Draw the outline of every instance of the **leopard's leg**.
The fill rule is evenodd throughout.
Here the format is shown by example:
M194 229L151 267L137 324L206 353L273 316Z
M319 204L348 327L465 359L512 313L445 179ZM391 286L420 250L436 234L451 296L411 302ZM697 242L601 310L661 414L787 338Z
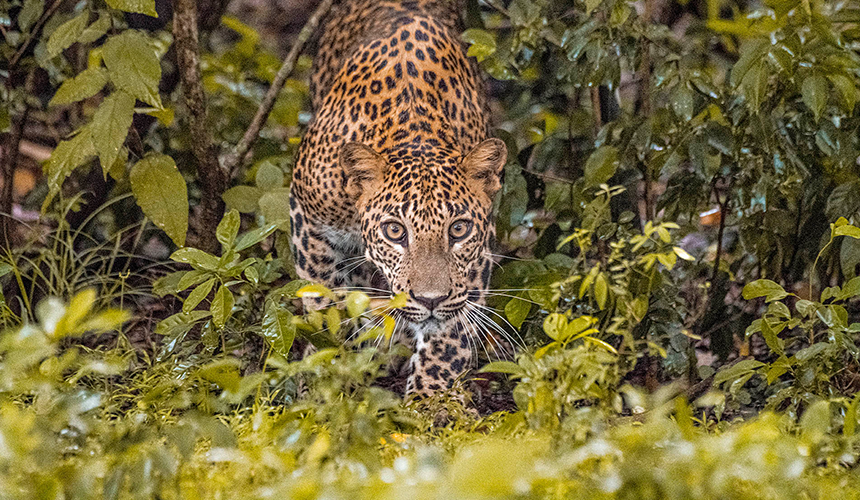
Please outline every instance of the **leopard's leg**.
M469 341L467 327L460 318L456 317L440 327L438 331L427 332L422 330L420 326L416 329L414 353L410 361L411 373L407 381L406 395L424 397L440 391L452 388L454 384L470 366L472 361L472 351Z
M311 221L301 204L292 195L290 200L291 236L291 243L297 274L300 278L319 283L331 289L337 289L354 286L364 286L359 278L358 283L353 280L355 268L363 264L363 249L360 234L338 229L333 229L323 224ZM327 307L330 303L329 299L322 297L305 297L302 302L307 310L317 310Z

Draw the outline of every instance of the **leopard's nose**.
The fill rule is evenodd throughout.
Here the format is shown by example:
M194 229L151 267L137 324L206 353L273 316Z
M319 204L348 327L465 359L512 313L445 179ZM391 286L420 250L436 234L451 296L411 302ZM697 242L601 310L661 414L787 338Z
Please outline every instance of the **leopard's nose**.
M410 292L410 296L418 303L425 307L429 310L432 311L440 304L446 299L450 296L450 291L446 294L428 294L420 295L416 296Z

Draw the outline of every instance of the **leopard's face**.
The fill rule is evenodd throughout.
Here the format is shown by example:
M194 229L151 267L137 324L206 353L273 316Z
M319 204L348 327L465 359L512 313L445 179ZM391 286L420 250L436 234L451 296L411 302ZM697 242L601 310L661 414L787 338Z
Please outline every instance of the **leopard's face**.
M489 283L491 261L488 251L494 231L492 221L492 198L500 186L499 175L507 156L503 141L491 139L480 144L468 155L447 151L437 151L430 155L380 156L365 146L351 142L341 150L341 161L350 186L358 191L358 207L366 256L384 276L392 293L405 293L409 300L399 314L412 323L444 322L458 315L469 300L478 300Z

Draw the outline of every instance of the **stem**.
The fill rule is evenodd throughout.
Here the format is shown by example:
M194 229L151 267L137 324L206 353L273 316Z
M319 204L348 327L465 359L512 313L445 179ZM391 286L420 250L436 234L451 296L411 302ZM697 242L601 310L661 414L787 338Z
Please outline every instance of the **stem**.
M719 265L720 265L724 231L725 227L726 215L730 202L728 190L722 203L719 198L719 194L715 192L720 211L720 216L717 239L717 245L715 258L711 278L712 283L716 280L719 270Z
M594 119L595 133L595 137L599 133L603 125L603 120L602 113L600 105L599 88L597 86L593 86L589 89L590 93L592 108Z
M212 254L218 251L219 246L215 233L224 210L224 203L221 196L226 189L228 179L225 171L221 169L218 160L217 147L213 144L211 135L207 126L205 96L201 81L199 58L198 29L198 14L195 0L176 0L174 6L173 31L181 82L185 103L188 108L192 150L196 160L198 177L203 191L200 203L199 225L197 229L197 247Z
M37 40L44 26L62 4L63 0L55 0L44 12L33 27L27 40L23 43L12 57L9 62L8 70L11 72L18 64L33 42Z
M223 163L224 169L230 179L234 176L236 171L241 165L248 152L258 138L261 129L272 110L276 100L288 77L293 71L297 60L304 46L317 28L321 19L328 11L332 4L332 0L322 0L319 5L301 30L294 44L284 60L275 78L259 106L254 118L232 153L225 158Z
M12 129L7 141L3 148L2 170L3 178L3 189L0 195L0 235L2 244L10 253L12 248L12 238L10 232L12 219L14 187L13 183L19 155L19 150L30 109L29 107L25 107L24 111L17 120L13 120Z

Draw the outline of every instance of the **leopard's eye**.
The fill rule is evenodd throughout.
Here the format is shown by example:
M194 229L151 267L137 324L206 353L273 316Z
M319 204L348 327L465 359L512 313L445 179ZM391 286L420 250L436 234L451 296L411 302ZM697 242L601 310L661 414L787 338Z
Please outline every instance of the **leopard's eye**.
M459 241L465 239L471 232L473 226L472 222L465 220L457 220L450 225L449 230L449 236L453 242Z
M402 243L405 238L407 233L405 227L401 223L395 222L385 222L382 227L383 234L386 238L395 243Z

